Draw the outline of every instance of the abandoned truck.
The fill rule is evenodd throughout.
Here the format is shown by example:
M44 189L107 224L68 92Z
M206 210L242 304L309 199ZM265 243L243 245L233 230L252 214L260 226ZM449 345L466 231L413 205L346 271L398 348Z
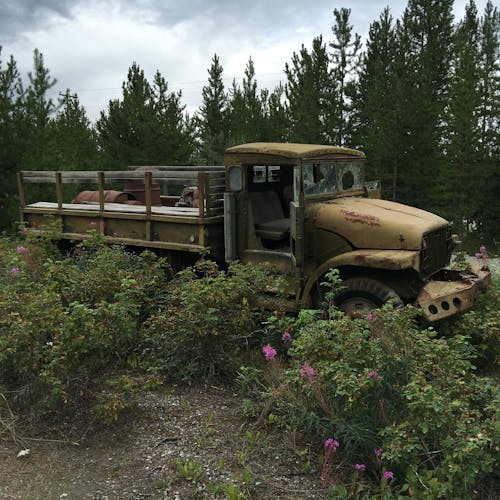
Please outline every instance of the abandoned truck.
M381 199L380 182L365 182L364 173L365 155L359 151L343 147L282 143L250 143L226 149L223 167L152 166L130 167L128 171L23 171L18 174L21 220L28 227L39 227L47 214L60 220L63 239L77 241L88 237L89 226L104 235L109 243L161 250L176 269L190 264L208 248L213 259L222 264L237 260L246 263L270 262L285 276L290 286L289 300L294 309L318 305L324 275L332 268L338 268L345 286L336 299L337 305L349 314L376 308L391 300L397 306L407 303L418 304L431 322L471 308L476 294L488 288L490 275L488 269L484 268L465 273L447 269L454 245L450 226L446 220L423 210ZM52 201L26 202L24 183L53 183ZM65 201L66 184L93 184L94 191L83 191L72 202Z

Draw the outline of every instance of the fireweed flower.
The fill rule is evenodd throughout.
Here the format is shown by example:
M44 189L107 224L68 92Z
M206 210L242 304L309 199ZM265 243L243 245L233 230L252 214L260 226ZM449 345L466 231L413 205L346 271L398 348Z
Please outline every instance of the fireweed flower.
M17 267L12 267L10 271L12 274L16 274L19 273L19 268Z
M366 465L364 464L355 464L355 470L361 473L362 471L363 473L366 469Z
M281 338L284 343L290 343L291 341L291 334L289 332L285 331L282 335L282 337Z
M395 479L394 478L394 475L392 471L385 471L383 475L383 477L386 481Z
M26 248L25 247L21 245L16 248L16 250L18 253L22 253L26 252Z
M377 380L381 380L382 378L377 371L373 370L367 373L367 375L368 377L373 378Z
M95 221L92 221L88 223L89 227L94 228L98 225L97 224Z
M276 357L277 353L275 349L273 348L268 344L262 348L263 353L264 353L266 361L271 361Z
M373 315L375 314L369 313L368 313L367 317L365 318L369 321L373 320L375 316Z
M21 233L26 233L28 232L28 228L24 226L21 228Z
M329 438L324 442L325 450L331 450L332 452L336 452L336 451L339 446L339 442L332 438Z
M383 450L382 448L379 448L375 450L374 453L377 458L380 458L382 454Z
M303 379L307 381L311 381L316 377L316 373L314 369L307 363L302 366L300 370L300 374L302 378Z

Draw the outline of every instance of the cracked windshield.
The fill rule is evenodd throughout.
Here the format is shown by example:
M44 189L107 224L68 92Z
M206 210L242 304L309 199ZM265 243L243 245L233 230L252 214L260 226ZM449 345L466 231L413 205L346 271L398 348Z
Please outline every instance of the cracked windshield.
M347 190L362 188L363 184L362 166L358 163L339 163L326 162L322 163L304 164L304 194L310 195L341 192Z

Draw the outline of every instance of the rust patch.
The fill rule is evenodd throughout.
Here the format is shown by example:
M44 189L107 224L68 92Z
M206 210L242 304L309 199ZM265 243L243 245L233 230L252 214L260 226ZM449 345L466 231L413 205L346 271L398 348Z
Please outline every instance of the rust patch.
M356 255L354 259L355 262L363 264L367 262L367 260L368 260L366 255Z
M345 220L349 222L363 224L367 225L371 227L381 227L380 220L378 217L366 214L356 213L358 212L342 209L341 212L344 216Z

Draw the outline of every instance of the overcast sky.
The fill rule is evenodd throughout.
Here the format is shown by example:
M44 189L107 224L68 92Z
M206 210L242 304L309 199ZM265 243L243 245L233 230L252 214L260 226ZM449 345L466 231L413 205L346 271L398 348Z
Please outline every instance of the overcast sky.
M303 43L309 48L314 37L321 33L326 41L330 41L334 8L351 7L351 21L356 31L365 38L371 22L378 18L384 7L388 4L395 18L400 16L407 2L403 0L346 0L342 1L312 0L253 0L246 2L233 0L0 0L0 44L3 48L1 58L4 62L12 53L24 77L31 69L33 51L36 47L43 53L46 66L58 81L51 91L53 98L68 88L77 93L92 121L105 109L110 99L120 97L122 84L133 61L138 62L150 80L157 68L168 82L170 90L182 90L182 101L191 113L201 104L201 90L207 81L207 72L214 52L219 55L224 71L225 85L230 86L233 78L241 79L249 55L254 60L257 80L260 86L274 87L280 80L284 81L283 71L285 64ZM455 18L462 18L467 0L455 0ZM477 0L479 15L483 12L487 0Z

